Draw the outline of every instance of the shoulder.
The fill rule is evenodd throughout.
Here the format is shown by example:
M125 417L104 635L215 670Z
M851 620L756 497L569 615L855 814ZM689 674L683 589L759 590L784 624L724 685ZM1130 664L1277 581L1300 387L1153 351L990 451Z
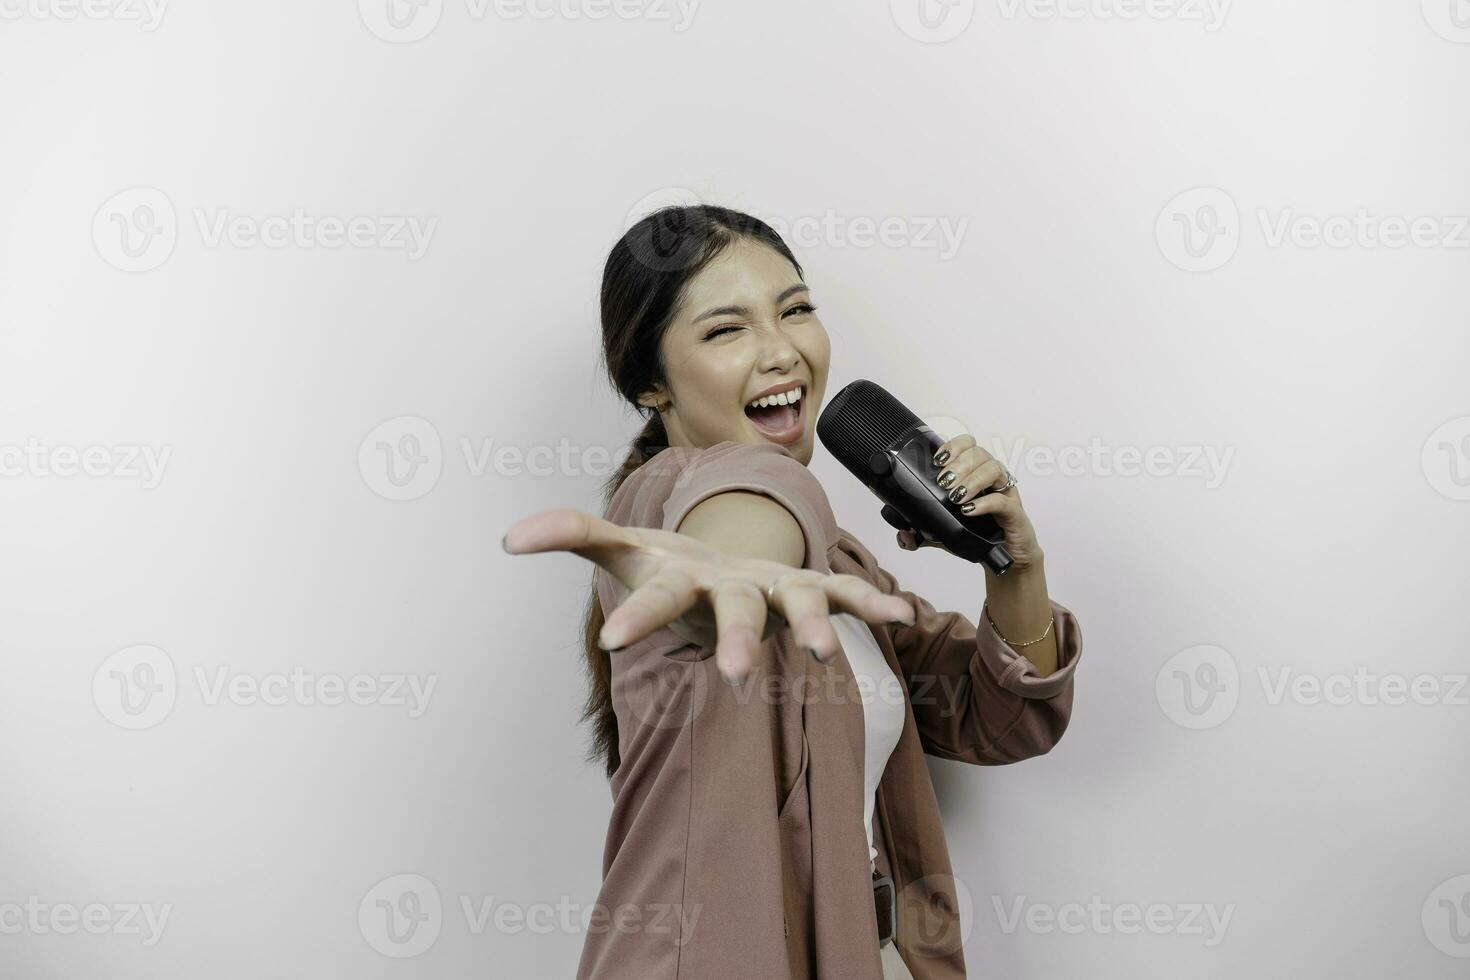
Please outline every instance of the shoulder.
M776 444L725 441L703 448L667 447L628 476L610 500L605 518L617 524L673 530L696 505L716 494L732 490L743 490L768 495L786 508L796 519L808 541L808 566L828 571L826 553L837 544L840 533L826 491L809 468Z

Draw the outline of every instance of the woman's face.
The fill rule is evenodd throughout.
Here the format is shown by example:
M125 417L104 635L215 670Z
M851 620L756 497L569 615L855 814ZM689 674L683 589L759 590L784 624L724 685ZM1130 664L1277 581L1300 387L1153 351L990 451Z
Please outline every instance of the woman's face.
M815 421L825 392L830 354L829 338L811 303L809 291L788 259L768 246L742 238L731 244L687 284L685 297L662 341L662 353L669 386L639 397L640 404L651 406L671 402L663 414L669 445L702 448L724 441L751 443L773 442L805 465L812 457ZM789 433L762 427L744 408L769 388L800 383L802 398L791 408L768 413L775 424L794 409L797 415Z

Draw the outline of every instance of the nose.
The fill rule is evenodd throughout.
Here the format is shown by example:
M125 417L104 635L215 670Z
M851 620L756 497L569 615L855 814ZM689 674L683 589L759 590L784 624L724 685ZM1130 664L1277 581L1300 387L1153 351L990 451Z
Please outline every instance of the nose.
M762 371L780 370L790 372L801 362L801 354L779 327L768 330L760 331L761 340L760 367Z

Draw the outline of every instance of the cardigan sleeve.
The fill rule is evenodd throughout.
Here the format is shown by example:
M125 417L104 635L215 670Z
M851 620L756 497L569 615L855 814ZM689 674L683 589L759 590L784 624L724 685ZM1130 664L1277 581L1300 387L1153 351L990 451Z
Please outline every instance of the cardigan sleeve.
M1074 674L1083 648L1080 628L1074 613L1054 600L1050 601L1058 653L1058 669L1044 678L1032 663L997 636L985 609L978 627L959 611L938 611L928 601L901 586L869 553L858 556L878 589L911 602L917 615L913 626L894 624L874 628L888 630L904 674L920 739L927 755L978 765L1003 765L1044 754L1054 747L1068 727L1073 705Z

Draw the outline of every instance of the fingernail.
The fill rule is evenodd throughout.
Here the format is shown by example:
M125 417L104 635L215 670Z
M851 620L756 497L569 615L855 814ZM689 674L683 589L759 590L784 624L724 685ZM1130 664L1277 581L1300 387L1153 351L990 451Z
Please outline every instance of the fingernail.
M740 688L744 680L735 679L727 675L722 674L727 684L731 686L731 687Z
M824 663L826 662L815 648L806 647L806 649L813 659L820 663Z
M938 485L942 487L948 487L949 483L953 482L955 478L954 471L946 470L941 474L937 480Z
M508 547L507 543L508 535L508 531L502 538L502 542L501 542L503 551L508 552Z
M943 449L934 457L933 461L936 466L942 466L950 459L950 451L947 449Z
M976 504L973 500L960 506L960 510L965 514L973 513L976 508Z
M964 495L966 488L962 485L952 490L949 495L950 500L957 504Z

